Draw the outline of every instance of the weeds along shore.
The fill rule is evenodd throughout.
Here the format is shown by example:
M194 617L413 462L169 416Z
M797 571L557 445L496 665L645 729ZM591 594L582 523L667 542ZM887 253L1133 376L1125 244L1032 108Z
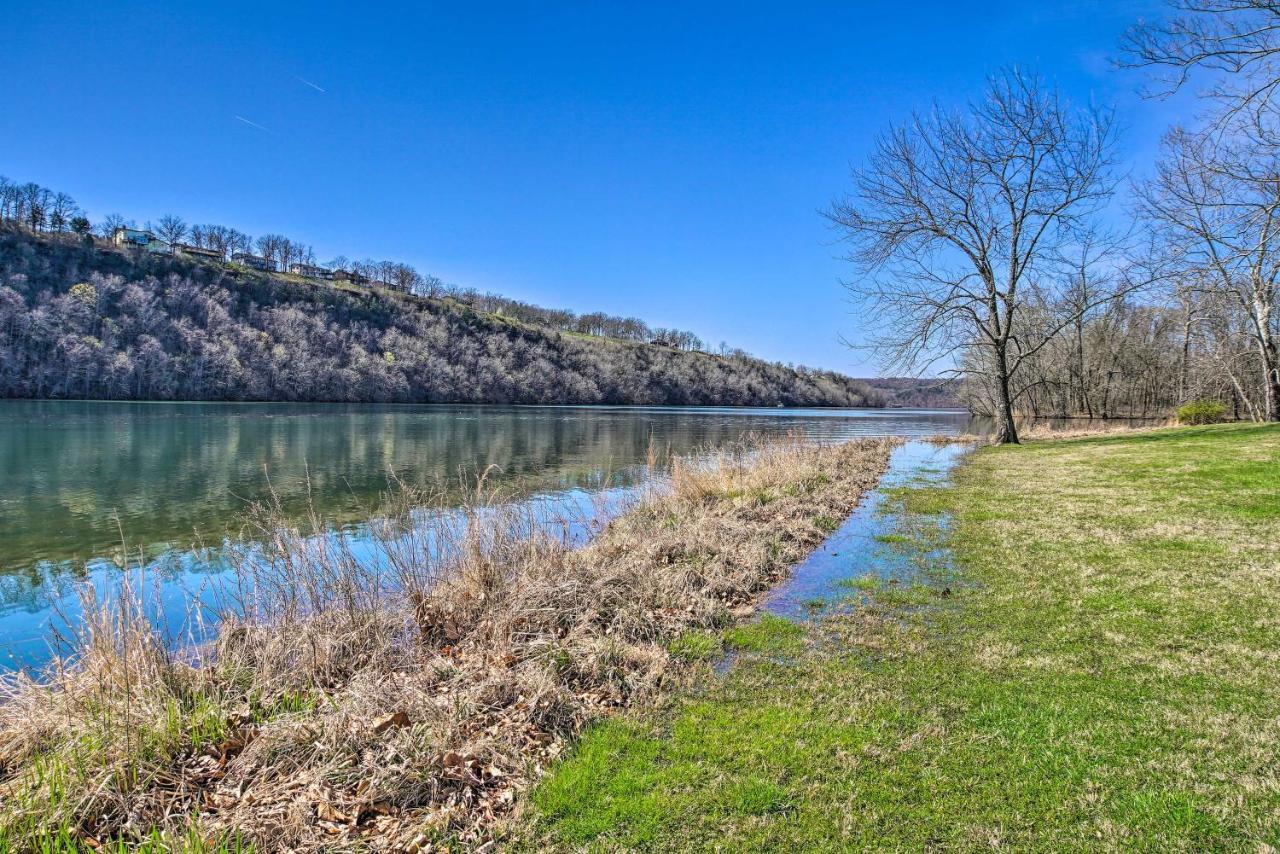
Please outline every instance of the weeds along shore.
M445 840L477 845L490 837L529 786L585 724L620 708L657 701L688 673L667 647L685 631L721 626L749 612L752 601L821 541L877 482L898 439L871 439L822 446L793 438L674 461L662 487L647 491L584 546L573 548L521 509L493 502L478 490L461 523L397 531L391 522L378 527L386 556L376 568L361 560L343 536L314 537L269 516L258 520L260 545L242 555L227 590L215 640L199 652L178 650L146 619L142 596L129 593L103 605L89 591L77 652L38 681L19 675L5 684L0 706L0 850L71 850L117 846L317 850L346 845L398 850L428 849Z

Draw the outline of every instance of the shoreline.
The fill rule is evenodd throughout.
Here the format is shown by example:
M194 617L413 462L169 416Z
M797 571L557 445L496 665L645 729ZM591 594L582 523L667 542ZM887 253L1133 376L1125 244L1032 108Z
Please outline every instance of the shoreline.
M345 839L412 848L445 838L481 842L527 787L588 721L660 698L681 682L686 668L670 650L686 632L729 625L830 533L878 482L896 439L862 439L829 447L789 441L716 454L709 462L676 462L669 494L648 496L579 549L567 549L508 516L458 539L451 566L410 567L412 552L398 554L406 569L437 574L430 592L410 573L392 604L379 600L337 551L290 552L300 541L279 533L269 570L256 569L253 606L220 630L213 662L193 667L167 654L148 633L127 627L127 612L94 614L81 663L51 687L19 679L0 708L0 839L21 847L61 837L87 844L127 839L152 830L172 835L199 828L201 834L317 850Z

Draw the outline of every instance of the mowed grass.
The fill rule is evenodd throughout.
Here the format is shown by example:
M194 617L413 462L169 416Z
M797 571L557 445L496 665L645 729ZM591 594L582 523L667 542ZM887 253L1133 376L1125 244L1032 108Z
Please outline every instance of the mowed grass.
M940 537L954 551L954 569L929 573L907 604L883 596L891 587L864 585L867 606L801 630L765 634L785 637L788 655L751 655L745 643L728 677L646 719L616 719L594 727L533 794L531 847L681 850L963 849L1269 851L1280 846L1280 427L1247 425L1183 429L979 450L962 465L948 488L908 488L893 496L927 549ZM948 527L927 523L946 512Z

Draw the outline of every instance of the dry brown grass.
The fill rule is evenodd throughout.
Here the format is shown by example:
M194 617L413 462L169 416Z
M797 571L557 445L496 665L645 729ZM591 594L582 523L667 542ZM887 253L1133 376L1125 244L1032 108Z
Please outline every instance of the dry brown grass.
M822 447L793 439L674 463L667 486L650 491L582 548L574 548L525 509L484 500L435 522L372 522L387 559L371 568L342 536L318 537L265 518L257 545L241 554L213 648L176 655L145 619L140 596L127 594L107 607L90 607L78 655L42 684L23 678L8 685L0 713L0 847L31 848L57 837L83 842L138 841L154 830L215 836L235 833L268 849L318 850L349 846L399 850L427 848L445 838L476 845L491 837L526 788L585 723L619 708L652 701L683 677L665 645L685 631L725 625L824 538L831 519L844 518L881 475L896 440L867 440Z
M922 437L919 441L938 447L945 447L958 444L985 444L990 442L990 437L967 433L948 434L942 433Z
M1060 426L1043 423L1035 423L1018 428L1020 439L1032 441L1064 439L1139 432L1148 432L1176 426L1176 420L1170 419L1165 421L1134 426L1125 422L1097 420L1074 423L1070 426Z
M1021 440L1026 441L1052 440L1149 431L1176 426L1176 420L1170 419L1163 422L1134 426L1121 421L1081 420L1068 426L1032 421L1019 424L1018 433ZM920 440L939 447L956 444L988 445L994 441L994 434L980 434L963 433L959 434L938 434L924 437Z

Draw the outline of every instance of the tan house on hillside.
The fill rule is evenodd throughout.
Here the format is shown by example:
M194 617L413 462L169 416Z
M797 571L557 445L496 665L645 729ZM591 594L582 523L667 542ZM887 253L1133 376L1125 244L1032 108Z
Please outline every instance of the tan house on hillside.
M176 244L174 248L175 252L179 256L215 262L221 263L224 259L222 253L212 249L208 249L185 244Z
M301 263L290 264L289 271L292 274L314 279L329 280L334 278L333 272L325 268L314 265Z
M369 278L359 273L342 269L332 272L332 279L339 281L345 281L355 285L367 285L371 282Z
M262 271L270 271L274 269L273 264L267 258L243 252L232 253L231 260L233 263L238 264L251 269Z

